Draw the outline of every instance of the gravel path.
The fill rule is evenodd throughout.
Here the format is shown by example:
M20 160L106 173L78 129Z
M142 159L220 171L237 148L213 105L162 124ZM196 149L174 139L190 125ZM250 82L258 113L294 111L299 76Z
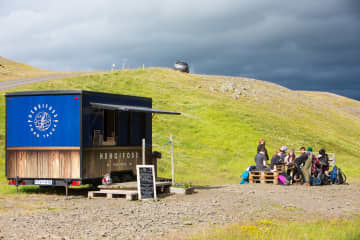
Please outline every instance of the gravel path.
M67 73L65 74L61 74L45 76L31 78L21 79L12 80L0 82L0 91L9 89L24 85L46 81L53 80L61 78L76 76L84 73Z
M158 201L128 201L124 199L108 199L104 198L88 199L84 196L71 195L70 200L65 200L63 195L27 194L0 196L0 239L152 239L161 238L166 239L173 235L186 234L195 230L215 225L222 225L227 223L259 219L261 218L308 219L321 216L345 217L360 213L360 184L315 187L267 185L231 185L198 189L196 194L186 196L174 195L163 198ZM77 190L73 189L72 194Z

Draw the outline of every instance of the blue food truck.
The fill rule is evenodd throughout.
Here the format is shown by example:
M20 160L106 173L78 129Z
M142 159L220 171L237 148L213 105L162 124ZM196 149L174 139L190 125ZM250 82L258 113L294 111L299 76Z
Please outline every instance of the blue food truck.
M148 98L87 91L32 91L6 93L6 142L5 147L6 157L5 166L8 184L17 185L65 186L87 184L100 184L105 173L111 173L114 182L134 179L136 172L136 165L142 163L142 139L146 139L145 158L145 163L156 165L156 160L152 156L152 114L181 114L176 112L166 111L152 108L152 99Z

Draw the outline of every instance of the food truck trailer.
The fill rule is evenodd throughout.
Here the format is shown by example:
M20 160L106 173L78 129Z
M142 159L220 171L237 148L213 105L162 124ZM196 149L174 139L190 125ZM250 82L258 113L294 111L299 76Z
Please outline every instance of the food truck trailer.
M181 114L176 112L166 111L152 108L152 99L148 98L87 91L30 91L6 93L6 140L5 148L6 158L5 162L6 176L10 185L17 185L66 186L88 184L100 184L103 175L110 172L114 182L136 179L136 165L143 163L143 151L146 164L152 164L156 166L156 158L152 158L152 114ZM145 151L143 148L142 139L145 139Z

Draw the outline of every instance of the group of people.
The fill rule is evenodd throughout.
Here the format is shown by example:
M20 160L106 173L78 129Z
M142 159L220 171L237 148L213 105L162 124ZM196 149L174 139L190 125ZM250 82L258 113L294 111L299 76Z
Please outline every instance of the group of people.
M285 171L288 175L292 183L294 180L296 183L305 185L310 186L310 180L315 178L320 180L323 184L327 184L329 177L329 158L326 153L325 149L320 149L318 156L315 156L311 147L306 148L301 146L300 151L300 156L295 156L295 152L292 148L288 153L287 150L288 150L286 146L283 146L279 149L276 152L272 157L269 164L269 156L267 150L265 146L265 141L262 137L259 141L257 149L257 153L255 157L255 161L256 167L255 171L276 171L276 165L285 165L286 169Z

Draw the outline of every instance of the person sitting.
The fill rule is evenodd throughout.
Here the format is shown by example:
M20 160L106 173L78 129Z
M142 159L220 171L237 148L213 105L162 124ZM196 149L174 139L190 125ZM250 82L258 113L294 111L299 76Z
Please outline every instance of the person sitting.
M292 148L292 150L290 150L289 154L285 157L284 162L285 164L290 165L295 163L296 157L295 152Z
M256 168L255 171L268 171L271 169L267 167L266 168L267 163L265 155L265 149L263 148L258 152L260 153L256 154L255 159L254 159L256 164Z
M269 159L269 158L267 150L265 146L265 141L262 137L259 141L257 149L257 153L259 153L261 149L264 149L265 153L265 155L264 155L267 162Z
M301 147L300 150L301 153L300 156L297 157L294 162L294 180L298 182L303 180L304 179L304 175L301 169L302 169L303 166L308 158L308 156L305 150L305 147Z
M281 164L285 163L285 159L287 155L286 150L287 152L287 148L286 146L282 146L280 149L281 152L280 157L279 164Z
M321 168L322 172L328 175L329 165L329 160L328 153L327 155L325 149L320 149L319 152L320 155L318 157L319 163L321 166Z
M276 153L276 154L273 155L271 160L270 167L271 170L274 170L275 166L281 164L280 160L281 156L282 153L280 149L278 149Z
M315 178L320 177L322 171L321 170L321 166L318 159L315 155L312 155L312 159L311 172L311 177Z
M292 182L294 174L294 164L296 159L295 152L293 149L291 150L290 150L289 154L285 157L284 161L285 165L285 171L291 178L290 184L291 183L292 185Z
M319 177L321 181L321 184L326 185L328 185L330 182L329 169L329 160L328 153L327 155L325 149L320 149L319 152L318 161Z

